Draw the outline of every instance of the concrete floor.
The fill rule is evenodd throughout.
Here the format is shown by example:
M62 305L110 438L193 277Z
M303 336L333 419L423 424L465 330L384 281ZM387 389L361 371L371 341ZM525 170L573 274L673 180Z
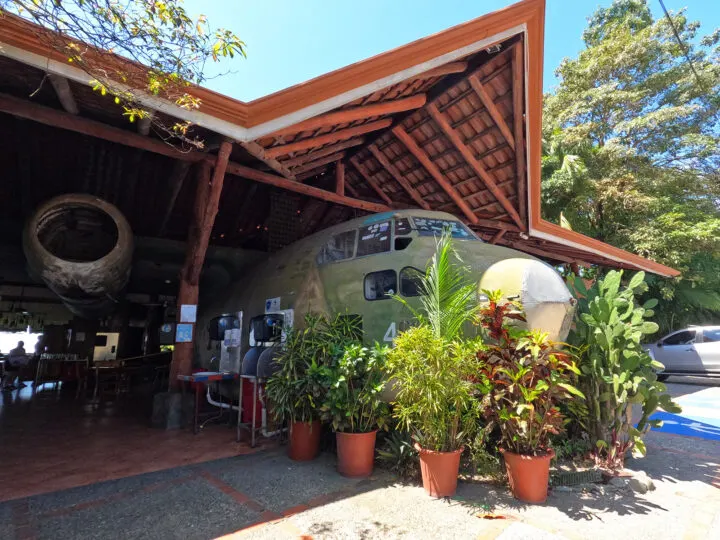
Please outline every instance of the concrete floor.
M647 435L648 457L629 461L628 468L646 471L653 479L657 489L644 495L629 493L581 493L553 491L544 506L522 505L513 499L505 486L461 483L456 496L448 500L433 500L418 486L396 484L390 476L378 470L374 477L360 481L343 478L334 471L334 457L327 454L310 463L300 464L289 461L281 449L201 463L0 503L0 538L16 539L43 538L240 538L272 539L293 538L502 538L620 538L631 534L649 538L695 539L720 538L720 446L716 441L652 432ZM685 395L705 389L701 386L670 384L673 395ZM489 514L497 519L484 519Z

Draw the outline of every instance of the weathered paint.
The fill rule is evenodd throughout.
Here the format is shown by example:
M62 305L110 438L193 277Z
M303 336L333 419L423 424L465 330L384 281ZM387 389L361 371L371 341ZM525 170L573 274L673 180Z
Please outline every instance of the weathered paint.
M367 301L364 295L364 279L367 273L393 269L399 274L403 268L412 267L423 270L434 253L437 240L432 236L419 236L416 230L411 233L412 240L406 248L319 265L315 262L318 252L335 235L394 217L422 217L457 221L456 217L446 213L420 210L403 210L359 218L327 229L301 240L272 255L212 301L201 306L198 327L198 352L203 366L209 363L211 352L207 347L209 320L223 313L244 311L243 346L247 347L248 323L252 317L264 313L266 299L281 297L280 309L293 309L296 326L302 323L303 315L309 312L328 314L356 314L362 317L363 328L368 341L382 341L390 336L407 322L409 315L399 303L390 299ZM533 317L532 325L556 331L565 327L571 311L571 296L552 267L522 252L472 239L457 239L454 246L469 269L469 277L487 288L502 289L506 295L518 297L521 301L533 299L533 309L540 317ZM537 294L536 290L546 290L545 297ZM410 304L419 302L419 298L409 298ZM390 243L394 248L394 233ZM534 284L528 287L528 280Z

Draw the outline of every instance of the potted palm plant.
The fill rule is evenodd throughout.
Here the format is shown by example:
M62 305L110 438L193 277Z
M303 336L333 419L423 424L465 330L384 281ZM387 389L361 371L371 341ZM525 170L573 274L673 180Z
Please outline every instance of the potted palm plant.
M475 352L477 345L474 341L461 339L464 327L474 316L478 308L476 286L468 281L460 260L453 248L450 235L445 233L440 240L437 249L419 283L421 307L417 310L402 298L395 297L407 307L417 320L416 325L399 334L388 358L388 369L396 395L393 411L401 426L412 434L420 457L421 472L424 488L433 497L451 496L456 490L460 459L465 444L478 426L479 403L475 395L478 386L472 381L479 368Z
M563 417L558 406L562 403L575 398L583 398L582 393L571 384L579 371L569 353L560 349L558 344L549 340L547 334L536 330L526 330L510 325L509 320L525 320L521 307L514 302L503 302L499 291L484 291L490 301L479 313L479 322L487 333L485 343L476 354L483 365L481 376L487 386L483 402L486 419L500 430L500 451L503 455L511 489L516 499L531 503L543 503L547 496L550 460L555 456L550 444L550 435L560 433L563 428Z
M302 324L303 328L288 332L283 349L276 359L279 368L268 381L266 388L273 416L278 421L287 423L290 431L288 455L292 459L298 461L312 460L317 456L320 444L321 426L321 407L327 391L327 380L325 368L347 345L357 339L358 331L357 327L340 317L330 320L323 316L308 314Z
M342 475L350 477L364 477L372 474L377 430L386 428L390 411L389 406L381 397L385 384L385 364L388 348L377 345L373 348L367 348L358 343L347 347L335 364L325 368L328 389L322 409L324 419L328 421L336 432L338 463L338 470Z

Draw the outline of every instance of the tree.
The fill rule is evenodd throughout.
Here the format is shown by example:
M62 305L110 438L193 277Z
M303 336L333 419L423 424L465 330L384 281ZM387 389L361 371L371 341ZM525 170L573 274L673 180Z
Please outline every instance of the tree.
M0 10L19 15L53 32L38 30L35 35L50 47L66 56L67 62L84 70L89 76L88 81L96 91L112 96L130 122L148 117L162 137L199 147L203 143L188 136L189 122L165 123L140 103L139 98L142 93L163 97L188 110L200 108L200 100L193 94L192 85L203 84L206 62L245 55L245 44L228 29L211 29L205 15L192 19L182 6L182 0L0 0ZM116 54L132 62L118 61Z
M687 19L683 10L670 16L682 44L676 38L667 18L654 19L645 0L616 0L610 7L598 9L590 19L583 35L586 48L574 59L565 59L556 72L561 81L555 91L544 98L543 214L548 220L559 221L561 211L575 230L681 270L681 279L649 278L650 294L663 300L655 318L663 331L674 326L720 319L720 46L720 29L700 37L700 25Z

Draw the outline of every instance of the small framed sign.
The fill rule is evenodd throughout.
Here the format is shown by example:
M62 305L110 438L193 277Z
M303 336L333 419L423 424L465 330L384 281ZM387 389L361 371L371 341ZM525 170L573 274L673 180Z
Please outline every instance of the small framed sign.
M185 324L181 323L176 325L176 343L188 343L193 341L193 324Z

